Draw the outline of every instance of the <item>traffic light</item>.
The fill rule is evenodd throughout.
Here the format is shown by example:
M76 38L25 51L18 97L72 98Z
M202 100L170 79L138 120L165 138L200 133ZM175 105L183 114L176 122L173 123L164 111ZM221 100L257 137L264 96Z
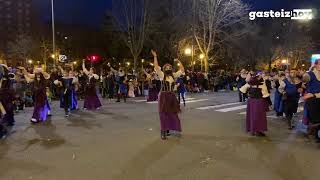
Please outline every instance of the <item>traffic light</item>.
M91 55L87 57L88 60L92 62L96 62L100 60L100 57L97 55Z

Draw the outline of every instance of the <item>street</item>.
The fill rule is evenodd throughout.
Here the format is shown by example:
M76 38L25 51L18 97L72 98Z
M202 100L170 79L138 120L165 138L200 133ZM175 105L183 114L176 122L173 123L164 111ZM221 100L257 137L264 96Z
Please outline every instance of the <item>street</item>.
M268 130L266 138L253 137L245 133L244 129L246 104L237 103L238 97L236 92L218 92L220 93L188 94L186 107L182 107L181 117L183 130L182 137L171 137L166 141L160 140L160 129L157 107L157 103L146 103L143 98L129 99L127 103L117 103L103 100L103 108L94 112L80 110L72 114L69 118L65 118L63 110L58 108L58 102L53 102L53 115L48 122L32 126L29 121L33 109L28 108L25 113L21 112L15 116L16 124L14 131L6 140L0 141L0 180L72 180L168 180L274 180L314 180L319 179L319 146L312 138L308 139L302 135L288 130L285 121L275 117L273 112L268 113Z

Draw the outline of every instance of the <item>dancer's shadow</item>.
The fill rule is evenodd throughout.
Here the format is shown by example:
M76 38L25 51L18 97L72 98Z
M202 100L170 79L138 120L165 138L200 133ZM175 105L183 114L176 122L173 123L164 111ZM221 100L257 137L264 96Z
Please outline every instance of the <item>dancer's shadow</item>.
M146 179L146 172L150 166L160 160L168 154L173 148L179 144L179 140L171 140L167 141L157 140L156 141L149 145L139 153L130 161L124 166L122 171L118 174L114 175L111 180L122 180L137 179L141 180Z
M60 146L66 143L65 139L60 136L56 133L56 126L52 124L51 120L48 120L44 122L43 123L29 126L25 131L30 130L28 129L33 129L38 136L39 134L39 137L27 141L27 145L20 151L24 151L26 150L33 145L38 144L42 146L47 149L55 148Z
M102 128L102 125L95 122L94 118L90 118L92 119L87 121L87 120L80 118L82 117L77 117L72 115L68 118L68 122L70 122L70 124L67 124L67 126L72 127L78 127L86 129L90 129L90 130L96 127L98 128Z

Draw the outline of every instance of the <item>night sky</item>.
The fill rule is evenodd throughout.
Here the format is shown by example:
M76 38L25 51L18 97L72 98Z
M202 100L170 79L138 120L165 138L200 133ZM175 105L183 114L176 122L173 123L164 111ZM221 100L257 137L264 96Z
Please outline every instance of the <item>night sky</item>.
M97 27L101 25L104 16L107 10L111 8L111 0L55 0L56 21L71 24L79 24ZM285 9L302 8L320 8L320 0L243 0L251 5L253 10L280 10L281 8ZM35 7L42 17L43 22L49 22L51 17L50 14L51 11L50 6L50 0L33 0Z

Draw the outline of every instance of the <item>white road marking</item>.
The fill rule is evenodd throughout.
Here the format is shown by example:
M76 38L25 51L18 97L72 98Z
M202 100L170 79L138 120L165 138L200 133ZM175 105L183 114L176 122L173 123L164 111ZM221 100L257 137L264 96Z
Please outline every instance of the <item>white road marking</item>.
M247 105L242 105L240 106L232 107L223 109L215 110L218 112L227 112L239 110L247 108Z
M191 103L200 102L204 101L208 101L210 99L203 99L193 100L196 98L187 98L186 100L186 104ZM155 101L151 102L146 102L149 104L157 104L158 102L159 101ZM183 104L182 99L181 100L181 104Z
M218 108L228 106L242 104L242 102L238 102L234 103L230 103L217 105L212 106L208 106L197 108L199 110L205 110Z

